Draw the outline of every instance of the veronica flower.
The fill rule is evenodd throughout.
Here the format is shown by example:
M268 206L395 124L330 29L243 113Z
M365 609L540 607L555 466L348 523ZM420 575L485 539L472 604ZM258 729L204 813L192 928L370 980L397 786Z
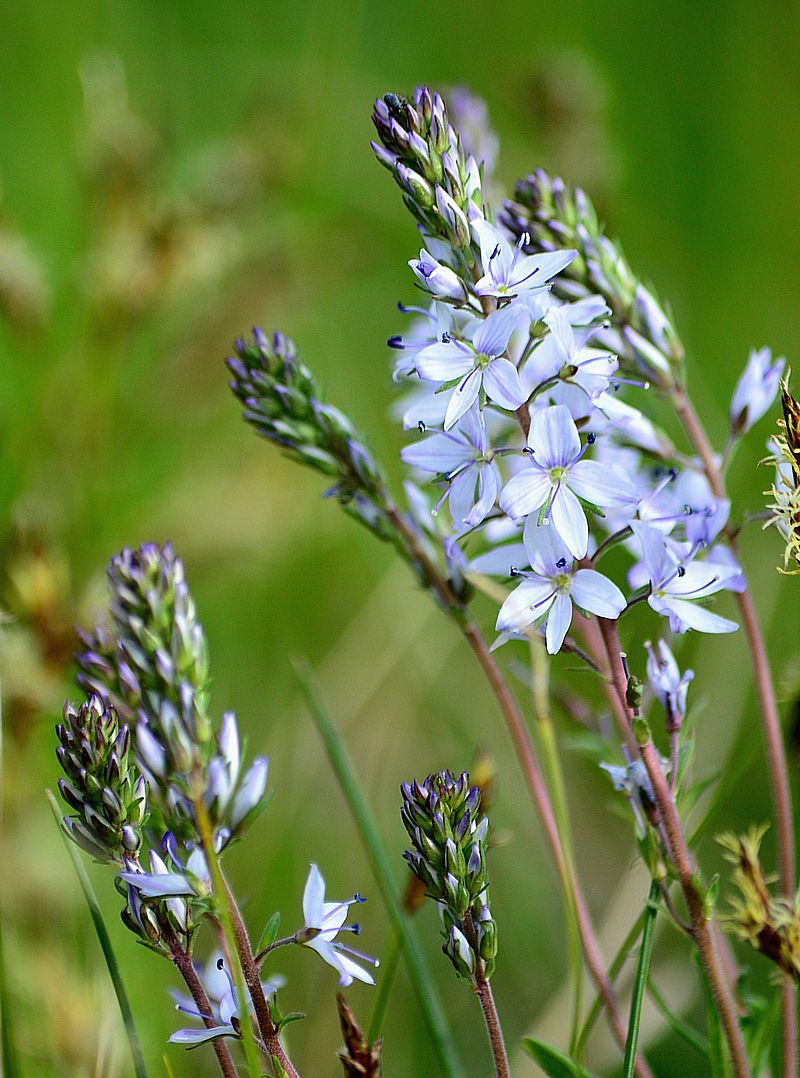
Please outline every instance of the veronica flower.
M595 462L581 459L594 438L592 434L582 449L576 426L566 406L558 405L534 411L527 439L529 466L521 469L508 483L500 496L500 507L515 520L542 509L543 522L551 521L571 554L578 559L584 557L588 547L588 525L579 497L596 506L609 506L637 502L637 493L624 474Z
M192 998L174 990L170 992L176 1003L176 1010L201 1020L208 1019L215 1023L210 1027L189 1027L176 1030L169 1038L170 1043L184 1044L193 1047L224 1036L240 1037L239 1012L235 985L221 954L216 952L201 972L198 967L198 973L211 1005L211 1014L203 1015ZM269 999L286 981L280 975L261 983L265 997ZM252 1001L248 1007L252 1011Z
M268 772L268 762L266 757L257 757L245 775L241 776L241 751L236 717L231 711L224 715L218 741L218 751L210 760L207 768L208 784L204 798L212 818L215 822L223 822L229 833L235 832L262 800L266 787Z
M529 240L524 233L514 247L502 232L481 217L472 220L472 230L480 245L482 266L486 274L475 284L475 292L480 296L495 296L499 298L509 298L523 293L547 288L549 280L572 262L577 256L577 251L571 250L558 251L532 256L524 256L521 252Z
M575 568L575 563L568 548L552 528L536 527L533 518L529 518L524 530L524 543L529 556L531 571L520 573L524 579L505 601L499 611L496 628L501 633L519 632L529 625L546 621L545 634L547 652L555 655L560 649L572 620L574 602L580 609L615 620L626 606L625 597L613 582L595 570Z
M647 674L650 685L666 714L670 725L676 728L680 726L685 715L688 686L694 678L694 671L688 668L682 675L674 656L665 641L659 640L655 649L649 641L645 645L648 653Z
M424 247L420 252L419 258L410 260L408 264L424 289L436 298L462 304L467 298L466 288L462 280L453 270L437 261Z
M482 389L487 397L505 409L514 410L523 404L526 398L519 381L517 370L511 362L503 356L519 318L519 311L512 306L493 313L479 323L470 342L456 339L445 333L440 341L421 350L416 357L416 369L420 377L428 381L443 383L457 383L448 402L444 423L445 430L450 429L476 401Z
M569 312L563 307L552 307L546 313L543 319L550 331L534 349L525 366L521 379L523 386L531 392L538 385L550 379L557 378L580 387L588 397L594 399L609 387L610 381L618 366L617 357L604 350L588 347L587 343L596 331L596 326L583 327L576 332L571 323Z
M785 365L785 359L781 357L773 363L770 349L766 347L757 351L752 349L747 365L736 386L730 407L730 419L732 431L736 435L743 435L762 417L771 406L776 396Z
M400 451L403 461L425 471L443 475L448 484L444 498L448 499L454 523L459 530L475 527L482 522L494 506L499 488L499 473L493 459L483 416L474 406L462 418L453 430L435 434Z
M694 560L685 566L669 548L663 535L653 527L638 521L633 521L630 526L642 549L644 567L650 582L649 604L657 613L669 617L670 627L673 632L684 633L690 628L709 633L729 633L739 628L736 624L697 605L696 601L711 595L723 588L728 577L735 575L735 570L716 565L710 567Z
M356 979L374 985L374 978L353 960L350 955L378 967L379 961L349 948L340 942L334 942L339 931L350 931L357 935L361 929L359 925L345 926L349 907L353 904L364 902L364 898L357 893L352 899L339 902L325 902L325 882L317 866L312 863L303 896L304 927L297 935L297 941L314 950L329 964L339 972L339 985L346 988Z

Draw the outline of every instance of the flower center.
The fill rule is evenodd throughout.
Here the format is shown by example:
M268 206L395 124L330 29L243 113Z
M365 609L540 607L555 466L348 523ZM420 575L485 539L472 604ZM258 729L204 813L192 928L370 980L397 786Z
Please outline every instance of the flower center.
M553 485L557 485L564 479L568 472L568 468L561 466L557 467L554 467L548 470L548 477Z
M563 593L570 592L571 576L566 573L560 573L552 579L553 584L559 592Z

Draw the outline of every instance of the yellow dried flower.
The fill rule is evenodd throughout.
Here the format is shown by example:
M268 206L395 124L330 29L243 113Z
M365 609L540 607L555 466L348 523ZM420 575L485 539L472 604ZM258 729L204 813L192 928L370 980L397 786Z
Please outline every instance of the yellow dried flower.
M730 879L740 892L740 897L732 898L730 911L723 919L724 926L765 956L800 985L800 895L791 898L773 895L768 888L775 878L765 874L759 858L760 846L768 825L752 826L744 837L727 832L716 839L725 851L725 858L735 866Z
M776 466L776 481L766 494L771 494L774 500L768 507L773 513L766 526L774 523L786 540L783 568L778 571L789 574L800 574L800 405L789 391L787 380L782 380L780 384L783 418L779 423L784 433L773 437L770 446L773 452L766 462Z

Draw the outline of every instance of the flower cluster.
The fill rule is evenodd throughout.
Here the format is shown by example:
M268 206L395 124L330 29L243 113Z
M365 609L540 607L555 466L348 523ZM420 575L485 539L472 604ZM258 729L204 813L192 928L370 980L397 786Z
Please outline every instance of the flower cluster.
M496 226L476 187L460 188L458 239L444 220L434 176L440 175L431 130L451 130L443 100L420 89L411 103L390 95L375 104L376 126L383 142L375 151L411 197L407 174L413 155L433 194L414 208L425 247L409 264L431 305L404 309L417 316L406 334L392 336L396 380L409 389L399 409L405 429L421 436L401 452L418 479L412 495L418 520L427 512L447 558L477 572L522 579L500 608L497 624L500 639L539 629L551 654L560 651L571 629L574 610L614 620L640 598L669 622L671 631L731 632L736 624L706 609L707 599L721 590L741 590L744 585L735 556L722 544L731 505L714 494L700 462L678 457L669 440L643 410L650 385L669 393L681 385L683 350L667 312L633 274L619 246L604 236L588 197L539 171L521 183ZM782 364L764 350L753 354L734 393L731 409L731 441L743 435L765 412L774 397ZM626 579L613 581L596 570L595 561L620 542L633 560ZM456 174L475 175L455 135L440 160L461 162ZM424 150L419 140L424 127L429 137ZM450 526L439 511L447 504ZM431 102L431 127L424 126Z
M491 975L497 950L497 932L489 907L486 853L488 818L481 812L479 788L470 784L469 775L463 772L457 779L448 771L431 774L424 782L403 783L401 817L413 847L404 854L412 871L425 886L427 894L436 901L441 916L444 941L443 950L461 976L488 979Z

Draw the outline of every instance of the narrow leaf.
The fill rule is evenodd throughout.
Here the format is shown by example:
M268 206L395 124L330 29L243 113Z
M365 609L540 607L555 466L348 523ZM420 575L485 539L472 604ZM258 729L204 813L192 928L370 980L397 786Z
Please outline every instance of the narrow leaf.
M338 733L322 702L320 694L308 665L303 660L295 660L295 667L310 713L326 749L330 761L360 833L389 917L398 935L410 978L416 994L423 1018L441 1069L442 1078L464 1078L465 1072L459 1059L414 926L403 910L397 892L391 859L374 817L364 798L350 758Z
M534 1038L527 1037L522 1040L523 1048L535 1061L549 1078L594 1078L591 1072L558 1049Z
M257 953L272 945L277 937L281 919L280 913L276 911L269 919L264 929L257 945L256 952Z
M126 1032L133 1061L134 1071L136 1078L148 1078L140 1042L136 1030L130 1005L110 938L104 922L96 896L88 876L77 852L63 831L61 825L61 813L57 802L52 792L48 789L46 795L63 840L84 894L114 989Z

